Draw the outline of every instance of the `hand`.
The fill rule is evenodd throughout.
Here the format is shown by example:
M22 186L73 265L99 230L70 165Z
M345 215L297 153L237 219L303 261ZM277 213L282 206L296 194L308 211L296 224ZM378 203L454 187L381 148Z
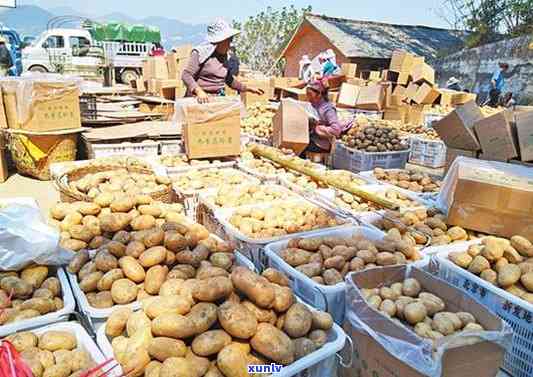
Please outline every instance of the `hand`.
M257 95L263 95L265 93L263 89L259 88L255 88L251 87L246 89L248 90L247 91Z
M198 103L202 104L207 103L209 102L209 98L206 92L204 91L199 87L195 90L195 95L196 93Z
M315 128L315 132L316 132L318 136L320 136L324 138L329 138L334 137L334 135L330 133L330 132L327 126L320 125Z

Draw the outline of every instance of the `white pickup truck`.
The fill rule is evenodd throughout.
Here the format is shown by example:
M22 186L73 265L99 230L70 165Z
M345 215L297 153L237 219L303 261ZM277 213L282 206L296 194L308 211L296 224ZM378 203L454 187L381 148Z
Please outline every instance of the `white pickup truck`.
M114 67L116 79L124 83L129 83L142 75L143 61L152 49L152 43L118 42L95 42L87 29L72 29L60 28L58 29L50 29L42 33L30 46L23 49L22 54L23 71L44 72L57 72L60 65L69 66L69 72L86 71L91 68L95 70L109 64ZM104 54L94 54L90 52L90 47L100 47Z

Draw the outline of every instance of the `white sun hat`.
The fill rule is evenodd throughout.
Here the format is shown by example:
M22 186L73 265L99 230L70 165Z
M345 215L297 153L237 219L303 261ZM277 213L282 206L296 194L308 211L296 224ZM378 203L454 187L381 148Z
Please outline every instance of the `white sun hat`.
M224 19L218 19L209 25L208 24L207 33L207 41L214 44L219 43L234 36L239 34L240 31L231 27Z
M447 82L446 86L450 86L456 84L458 84L460 82L457 78L453 77L451 77Z

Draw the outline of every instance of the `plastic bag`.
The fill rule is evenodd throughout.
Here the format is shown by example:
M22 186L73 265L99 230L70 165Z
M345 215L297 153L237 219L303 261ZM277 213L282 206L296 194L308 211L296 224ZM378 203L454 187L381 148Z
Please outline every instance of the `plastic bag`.
M6 207L0 210L0 270L19 270L33 263L57 266L68 264L74 256L74 252L63 249L59 247L59 233L42 221L40 209L29 206L14 204Z
M345 320L356 330L364 333L379 343L385 350L424 375L431 377L440 377L442 373L443 358L445 351L463 344L471 344L485 340L498 344L505 349L509 349L512 336L512 330L506 322L501 321L502 326L499 330L483 331L473 331L466 333L458 333L440 339L435 345L435 349L432 341L418 336L405 325L399 325L395 323L388 317L368 305L361 292L351 277L353 273L346 276L346 309ZM407 265L401 274L396 274L393 279L389 276L385 277L381 284L386 285L409 278L429 274L420 269L424 265L420 262L418 267Z

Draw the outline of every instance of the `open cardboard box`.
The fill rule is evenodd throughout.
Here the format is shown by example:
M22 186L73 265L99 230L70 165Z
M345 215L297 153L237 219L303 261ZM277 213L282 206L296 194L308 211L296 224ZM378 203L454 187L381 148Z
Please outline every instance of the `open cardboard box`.
M346 307L347 313L344 329L354 343L355 353L355 365L342 371L341 376L345 377L358 375L362 377L421 377L429 375L447 377L496 377L504 357L505 347L510 340L511 334L509 327L499 318L486 308L444 281L414 267L404 266L389 266L387 267L370 269L350 274L347 279ZM369 306L358 289L382 287L405 280L407 278L416 278L424 291L436 294L446 303L446 311L455 312L464 311L473 314L479 324L483 326L486 332L475 332L470 335L444 337L436 342L437 349L442 349L441 358L432 358L433 343L418 336L406 325L400 325L387 316ZM375 333L369 333L361 327L361 323ZM480 337L481 333L490 336L493 340ZM383 346L381 342L385 342L392 353ZM425 373L420 372L423 367Z

